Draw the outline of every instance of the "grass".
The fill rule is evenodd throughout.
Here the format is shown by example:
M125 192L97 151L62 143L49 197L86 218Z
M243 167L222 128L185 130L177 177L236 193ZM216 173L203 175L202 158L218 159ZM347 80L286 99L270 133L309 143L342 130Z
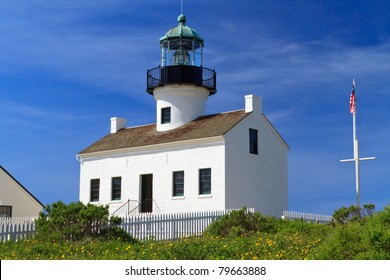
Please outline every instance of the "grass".
M355 221L351 221L344 224L336 224L324 225L308 223L301 221L288 221L265 218L259 215L248 215L243 211L236 212L223 219L223 223L217 223L201 237L195 237L185 238L174 241L164 241L126 242L119 239L111 239L111 241L100 241L96 238L88 237L80 241L61 241L47 240L47 235L43 234L46 239L31 239L14 242L0 243L0 260L7 260L265 260L305 260L328 259L338 260L365 259L390 259L390 205L382 211ZM225 230L230 227L229 233Z
M241 236L232 238L210 237L200 237L186 238L174 241L150 241L131 244L119 240L107 241L61 242L40 241L36 239L24 240L17 242L10 242L0 243L0 259L5 260L95 260L103 259L108 260L191 260L251 260L266 259L270 260L287 259L302 260L315 258L322 239L304 238L299 233L283 235L258 233L252 236Z

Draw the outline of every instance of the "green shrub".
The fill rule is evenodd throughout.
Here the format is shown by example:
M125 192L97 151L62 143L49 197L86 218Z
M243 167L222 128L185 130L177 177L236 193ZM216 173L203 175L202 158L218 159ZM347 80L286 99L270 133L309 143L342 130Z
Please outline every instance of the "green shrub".
M390 205L382 211L371 215L367 215L363 218L349 220L336 225L330 236L322 244L316 257L320 259L344 260L359 259L390 259Z
M347 260L356 259L357 255L365 251L365 247L362 242L362 238L363 226L358 222L350 222L344 225L340 225L333 229L332 233L323 243L320 247L319 252L317 256L319 259L334 260Z
M278 223L275 217L265 217L259 212L251 213L244 208L240 210L235 210L221 217L210 225L206 230L204 234L210 236L234 237L242 235L250 235L254 233L261 232L273 233L277 231Z
M335 211L332 216L333 220L333 223L338 224L344 224L350 222L363 221L365 217L372 217L375 211L375 205L371 204L364 204L363 208L358 207L353 205L348 207L343 207Z
M125 241L134 241L131 237L120 228L121 219L117 217L109 217L108 206L99 206L88 204L86 205L80 202L72 202L68 205L67 205L61 201L59 201L46 206L39 216L36 222L37 238L45 240L64 241L77 241L85 239L97 239L97 238L105 240L119 238Z
M302 220L298 219L296 220L279 220L279 224L278 233L285 235L293 234L297 234L309 237L325 239L329 235L332 230L331 226L328 224L318 224L313 222L309 222Z
M385 207L384 211L379 212L374 214L371 218L366 221L364 228L363 237L363 242L367 245L368 250L360 255L362 259L390 259L390 205Z

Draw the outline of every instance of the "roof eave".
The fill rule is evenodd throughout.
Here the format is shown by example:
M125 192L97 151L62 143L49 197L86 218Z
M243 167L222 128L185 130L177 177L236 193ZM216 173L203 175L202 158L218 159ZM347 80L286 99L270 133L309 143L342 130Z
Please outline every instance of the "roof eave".
M280 141L285 147L287 150L288 151L292 150L291 149L290 147L281 135L272 124L268 119L265 114L262 114L262 115L266 122L269 126L273 132L277 137Z

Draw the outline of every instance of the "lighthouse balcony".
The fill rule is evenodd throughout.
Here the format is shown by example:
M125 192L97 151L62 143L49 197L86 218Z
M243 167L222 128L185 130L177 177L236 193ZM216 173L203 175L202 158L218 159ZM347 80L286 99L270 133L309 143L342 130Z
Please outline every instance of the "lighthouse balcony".
M172 66L161 66L151 69L147 71L147 87L146 91L150 94L153 94L153 90L157 87L168 85L178 84L193 85L203 87L209 90L210 95L216 93L216 71L203 67L187 65L174 65Z

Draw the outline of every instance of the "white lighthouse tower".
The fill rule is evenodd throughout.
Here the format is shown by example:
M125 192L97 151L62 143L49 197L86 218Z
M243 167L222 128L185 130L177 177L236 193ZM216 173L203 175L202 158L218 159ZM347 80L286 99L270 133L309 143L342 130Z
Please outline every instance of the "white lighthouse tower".
M164 36L160 38L161 56L161 65L157 67L147 71L147 92L155 97L157 104L157 114L156 127L157 131L165 131L177 128L205 114L205 107L208 96L216 93L216 71L203 67L203 52L204 40L197 33L197 32L186 25L186 18L182 13L178 18L178 25L167 32Z

